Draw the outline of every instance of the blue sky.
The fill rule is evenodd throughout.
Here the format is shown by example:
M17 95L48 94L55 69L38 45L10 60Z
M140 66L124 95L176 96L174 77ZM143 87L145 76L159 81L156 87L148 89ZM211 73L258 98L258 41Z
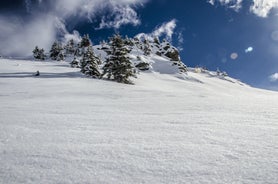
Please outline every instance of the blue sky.
M140 33L154 34L171 40L173 44L180 49L181 57L184 63L189 66L202 66L212 70L218 69L225 71L231 76L256 87L278 90L278 17L277 12L278 0L209 0L117 0L59 0L55 1L33 0L13 0L15 1L0 2L0 53L4 55L20 55L33 47L35 43L42 47L48 47L57 36L69 38L89 33L95 44L117 32L132 37ZM18 40L17 46L8 51L7 45Z

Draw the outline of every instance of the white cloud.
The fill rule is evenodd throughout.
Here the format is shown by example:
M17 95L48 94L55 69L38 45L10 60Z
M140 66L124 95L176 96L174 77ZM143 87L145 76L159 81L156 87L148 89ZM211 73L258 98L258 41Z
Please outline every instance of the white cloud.
M99 26L97 29L110 28L114 28L118 29L119 28L123 25L130 24L135 26L140 24L141 23L135 10L128 6L124 7L116 7L113 9L112 16L110 17L114 17L113 20L108 20L112 18L103 17Z
M251 0L250 12L251 12L260 17L264 17L264 18L268 16L271 10L276 9L278 8L278 0ZM243 0L208 0L210 1L206 1L212 5L215 5L216 3L217 2L222 5L235 10L237 11L241 9Z
M211 4L212 5L216 4L215 3L215 0L208 0L207 2Z
M174 34L174 30L176 27L176 20L174 19L170 21L162 24L162 25L156 28L152 33L153 36L159 37L163 35L166 35L166 38L169 40L173 39L172 38L173 32Z
M52 20L56 20L51 16L44 16L43 18L39 17L31 21L32 22L25 23L18 18L13 17L13 18L0 17L0 24L5 26L0 26L0 54L11 56L24 56L29 53L31 53L35 45L46 48L50 45L52 41L56 34L55 29L55 22Z
M184 33L180 32L178 34L178 47L179 51L182 51L183 50L183 46L184 40L183 34Z
M81 37L78 31L73 31L73 33L72 34L68 33L66 33L64 37L64 41L67 42L72 39L73 40L76 42L80 42L81 41Z
M257 15L261 17L267 17L269 13L272 9L278 8L278 0L253 0L253 4L250 8L250 11Z
M99 0L58 0L54 1L44 0L24 0L26 11L30 14L29 18L17 16L11 17L0 13L0 21L1 25L0 30L0 54L4 55L15 56L30 55L33 48L37 45L46 49L50 47L52 42L56 39L57 35L62 36L66 36L66 40L69 38L79 39L79 35L76 31L72 34L67 31L65 24L67 22L74 24L74 18L76 22L87 19L93 21L96 16L103 16L100 28L118 28L127 24L136 25L140 24L140 20L135 10L136 6L141 6L148 1L146 0L105 0L107 1Z
M167 40L171 41L172 39L173 33L174 35L174 30L176 27L176 21L177 23L176 19L174 19L168 22L166 22L156 28L153 32L148 34L144 33L137 34L135 37L140 38L146 38L151 40L154 37L160 37L164 35L165 35Z
M210 0L206 2L210 3L211 5L215 5L216 3L217 2L221 4L222 5L235 10L236 11L240 10L242 6L242 1L244 0Z
M119 22L119 17L126 19L120 23L122 25L131 23L132 24L137 21L139 21L137 14L134 9L137 5L138 6L142 5L148 1L146 0L105 0L107 1L99 0L58 0L54 3L52 3L53 11L61 17L65 18L74 15L83 18L93 19L96 14L108 13L104 20L108 20L108 24L111 23L111 18L115 18L115 22ZM116 23L113 25L118 26Z
M269 75L269 79L271 82L275 82L278 81L278 73L276 73L272 74L270 77Z

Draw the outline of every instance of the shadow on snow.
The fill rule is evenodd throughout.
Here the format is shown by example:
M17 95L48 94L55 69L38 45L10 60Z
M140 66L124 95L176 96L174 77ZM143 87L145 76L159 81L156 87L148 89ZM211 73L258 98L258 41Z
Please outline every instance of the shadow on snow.
M36 73L34 72L17 72L13 73L0 73L0 78L82 78L86 77L79 72L70 72L60 73L56 73L40 72L40 74L39 76L35 76Z

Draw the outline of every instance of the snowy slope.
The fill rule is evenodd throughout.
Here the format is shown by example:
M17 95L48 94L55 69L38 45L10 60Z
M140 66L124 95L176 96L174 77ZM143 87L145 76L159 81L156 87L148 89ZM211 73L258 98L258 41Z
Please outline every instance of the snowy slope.
M35 62L29 61L0 59L0 183L10 184L16 183L128 183L278 183L278 93L252 88L228 77L219 79L214 72L197 73L192 69L185 75L186 80L182 80L176 73L165 69L164 65L169 65L166 61L160 58L151 57L155 69L147 72L141 72L137 79L133 79L135 85L126 85L108 81L87 78L80 74L78 69L69 68L67 62ZM38 69L41 73L41 77L32 76Z

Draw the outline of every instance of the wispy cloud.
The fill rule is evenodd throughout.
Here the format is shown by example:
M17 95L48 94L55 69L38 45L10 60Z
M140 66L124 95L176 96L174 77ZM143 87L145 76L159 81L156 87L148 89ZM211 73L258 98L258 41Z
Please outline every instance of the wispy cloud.
M278 0L251 0L251 5L249 8L250 12L251 12L256 15L263 18L267 17L272 10L278 8ZM242 8L242 4L243 0L208 0L207 2L211 4L212 5L219 4L235 10L238 11Z
M239 11L242 7L242 1L244 0L208 0L207 2L211 4L211 5L215 5L216 3L220 3L219 4L227 7L236 11Z
M174 19L168 22L164 23L160 26L155 29L152 34L155 36L159 37L165 34L167 39L170 40L172 39L172 36L174 32L174 30L176 27L176 21L177 23L176 19Z
M167 40L171 41L174 33L174 31L177 25L177 21L176 19L172 19L171 21L163 23L163 24L157 27L150 33L141 33L136 35L137 38L146 38L151 39L155 37L158 37L165 36Z
M178 29L180 30L175 31L177 27L177 21L176 19L172 19L171 21L165 22L158 26L150 33L140 33L135 36L136 37L142 40L146 39L151 40L152 40L156 37L161 38L166 38L167 41L172 42L172 40L177 41L177 49L180 51L184 50L183 49L184 37L183 33L183 29Z
M182 32L179 32L178 35L178 47L179 51L182 51L183 49L184 37Z
M208 0L207 2L211 4L212 5L216 4L215 3L215 0Z
M124 6L126 7L117 7L113 8L112 14L108 17L107 16L103 16L100 24L98 28L97 29L111 28L115 28L117 29L124 25L130 24L135 26L140 24L141 22L135 10L128 6Z
M278 81L278 73L275 73L269 76L269 80L272 82L274 82Z
M29 54L37 43L40 47L49 48L51 43L56 39L57 35L79 39L75 31L72 35L66 29L65 23L71 23L73 16L77 21L88 20L92 21L97 17L103 17L98 29L105 28L115 28L117 29L126 24L136 25L140 24L140 20L135 10L139 6L143 6L148 0L109 0L105 1L101 0L58 0L54 1L44 0L24 0L26 12L30 14L28 18L14 15L14 16L0 14L0 21L1 25L0 30L0 54L5 55L24 55Z

